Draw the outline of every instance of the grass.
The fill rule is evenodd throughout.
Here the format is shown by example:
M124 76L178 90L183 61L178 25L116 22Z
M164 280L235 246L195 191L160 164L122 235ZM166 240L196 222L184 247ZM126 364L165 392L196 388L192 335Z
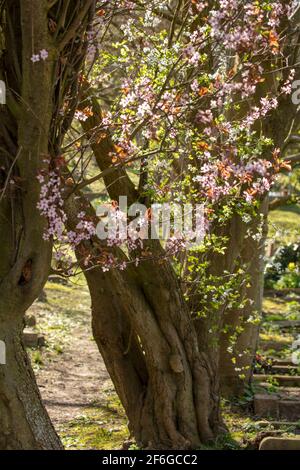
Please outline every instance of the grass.
M108 394L107 401L106 407L99 403L95 402L93 407L84 409L84 413L68 423L60 432L60 436L64 445L67 450L85 449L100 450L117 450L122 448L124 441L128 439L128 431L126 417L123 409L119 401L114 397Z
M284 334L280 331L279 327L274 327L267 323L262 326L260 336L259 347L257 352L263 356L267 357L271 357L281 359L287 359L291 357L291 347L294 340L293 336L289 334Z
M299 241L300 229L300 206L295 204L294 205L284 206L282 208L270 211L268 220L269 224L269 229L268 238L272 239L279 245L297 242Z
M270 434L276 430L278 430L278 423L274 424L272 419L262 419L254 416L249 413L249 408L237 404L242 401L232 400L233 401L223 400L222 405L224 423L229 431L221 436L210 446L201 446L201 450L250 450L257 449L259 442L266 433ZM285 424L280 425L279 435L286 437L294 437L294 430L300 426L296 422L295 425ZM248 397L246 401L249 405Z
M283 344L284 345L289 345L293 341L293 337L289 335L285 336L284 337L282 333L268 333L270 334L265 333L261 333L260 335L260 339L263 341L272 341Z
M47 364L47 360L51 360L51 355L56 354L62 354L66 346L72 337L73 329L80 324L85 325L90 323L90 298L87 286L83 283L65 285L48 281L45 287L45 291L47 298L47 302L36 302L31 308L29 313L38 316L37 326L31 328L31 330L44 335L46 339L46 347L37 351L29 349L29 353L34 363L38 362ZM35 361L38 351L41 361Z
M286 313L287 315L288 311L288 304L285 300L278 298L269 297L265 297L263 301L263 311L265 315L269 317L269 316L273 315L278 317L278 319L284 319Z

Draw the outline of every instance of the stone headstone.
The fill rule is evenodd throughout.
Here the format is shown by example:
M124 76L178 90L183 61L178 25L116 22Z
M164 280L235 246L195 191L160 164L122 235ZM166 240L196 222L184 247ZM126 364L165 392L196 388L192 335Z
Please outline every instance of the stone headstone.
M255 394L254 399L254 411L255 415L262 417L272 417L279 418L279 398L277 395L263 394Z
M45 346L46 343L45 338L43 335L33 332L24 331L23 334L23 340L25 347L34 348L42 347Z
M270 451L277 450L300 450L300 438L293 438L273 437L265 437L261 442L259 448L259 450L272 450Z

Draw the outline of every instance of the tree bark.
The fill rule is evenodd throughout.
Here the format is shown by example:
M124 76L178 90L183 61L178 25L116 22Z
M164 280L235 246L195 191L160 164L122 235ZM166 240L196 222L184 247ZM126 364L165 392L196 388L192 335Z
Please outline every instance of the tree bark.
M129 428L140 446L151 448L194 448L205 442L213 440L220 431L220 424L218 411L218 398L211 393L211 385L214 380L208 359L204 351L199 351L197 337L188 307L183 297L178 281L169 261L145 261L138 267L128 266L125 271L114 269L104 273L101 268L93 266L87 270L82 261L82 249L89 252L94 260L100 257L102 248L100 240L95 238L78 248L77 257L85 272L92 300L92 324L95 339L129 420ZM83 210L91 215L93 210L84 199L80 199L77 193L76 197L70 197L64 202L70 230L77 224L77 213ZM155 256L162 257L162 249L158 243L151 247ZM120 260L126 256L118 248L112 253Z
M130 430L141 447L162 448L194 448L215 438L224 428L220 414L219 396L215 392L215 377L205 347L199 348L195 326L170 260L165 260L165 254L158 240L149 240L146 244L154 259L162 261L143 261L138 267L131 263L125 271L113 269L109 272L103 273L100 267L86 270L83 265L92 300L92 321L94 336L107 368L128 417ZM92 99L93 115L83 122L82 126L89 140L108 192L112 200L118 200L118 196L127 196L129 205L139 200L139 191L135 189L124 168L112 166L110 153L114 148L109 134L99 139L98 133L101 126L101 112L97 100ZM83 199L77 208L78 201L69 199L65 206L71 230L76 224L76 214L82 210L86 213L93 212L87 200ZM95 249L94 259L101 254L100 240L93 240L91 244L84 247L91 255ZM86 105L86 83L83 90L82 108ZM124 254L117 249L116 258L121 260ZM78 249L77 258L81 264L81 249Z
M75 6L85 12L80 24L69 23L68 37L63 30L63 38L58 34L56 43L49 28L49 2L45 0L12 0L1 2L0 9L3 39L1 46L0 77L6 80L8 93L6 106L0 108L0 240L1 244L0 267L0 340L6 344L6 364L0 366L0 449L63 449L43 405L29 360L22 343L23 318L27 309L39 295L47 279L50 267L52 248L51 243L44 240L43 235L47 222L37 209L41 188L37 179L38 173L49 171L49 160L58 156L56 152L76 106L75 101L67 119L62 118L61 127L57 122L57 113L62 105L61 101L78 82L78 68L84 57L83 38L93 10L93 0L70 3L68 13L73 20ZM62 47L63 42L69 66L64 71L57 53ZM47 60L31 61L32 56L43 49L48 52ZM52 12L59 14L59 10ZM58 94L56 86L60 89Z
M0 450L25 450L62 449L61 444L44 407L41 398L28 357L23 345L20 340L23 327L22 321L19 321L17 326L14 318L13 322L0 323L0 336L4 341L6 345L6 365L0 365ZM9 309L6 306L5 313L8 313ZM1 312L3 305L1 301Z
M47 12L47 2L38 0L24 0L20 5L16 2L9 6L12 10L6 13L12 13L20 22L16 29L22 36L14 38L15 45L22 41L21 57L22 79L20 90L22 101L17 106L19 111L13 116L9 103L9 110L3 110L4 122L16 120L14 148L10 143L6 133L1 133L2 147L7 148L7 153L1 151L1 161L5 179L1 194L0 214L1 218L0 235L1 240L5 240L1 256L0 299L0 338L5 342L7 362L0 367L0 449L61 449L61 444L43 405L27 355L22 344L23 317L26 310L38 295L47 277L51 258L51 244L44 241L42 237L45 224L37 209L40 187L36 178L37 174L44 166L43 160L48 152L48 142L52 113L52 90L53 58L49 39ZM49 49L50 60L46 63L35 66L30 60L32 53L32 39L36 48L40 44ZM9 77L13 75L14 67L7 62L6 69Z
M259 215L251 224L250 228L253 233L257 232L258 228L262 228L261 238L258 240L248 236L244 240L239 262L247 266L246 274L249 276L249 282L240 294L250 300L242 310L226 310L224 315L223 324L230 326L222 331L220 339L220 357L219 366L222 396L238 396L243 394L246 386L250 384L252 376L254 358L257 347L259 332L259 323L256 322L261 318L264 283L264 266L265 244L267 232L268 196L262 203ZM230 339L234 334L236 338L231 351L228 350L231 343ZM262 215L263 219L259 216Z
M210 392L212 377L210 367L205 354L199 352L196 334L188 310L180 293L177 282L167 267L162 265L159 278L153 279L150 266L144 265L147 276L137 278L135 273L121 273L116 270L103 274L100 269L88 271L86 275L92 298L93 329L96 342L105 360L109 372L129 418L130 428L138 443L144 447L159 448L194 448L213 439L218 431L214 413L214 398Z
M215 310L211 309L205 316L198 316L193 312L198 312L202 293L198 292L198 280L194 278L195 287L191 294L189 302L197 334L199 347L201 351L205 351L209 359L214 379L213 384L213 393L220 401L220 373L222 369L220 362L222 363L223 359L220 353L221 341L221 333L225 321L227 309L227 304L225 303ZM205 260L210 261L206 271L206 277L215 279L216 289L222 280L225 272L235 274L238 268L238 261L242 248L246 231L246 227L240 216L236 214L222 227L216 227L214 233L218 236L227 238L227 245L224 253L219 253L214 251L205 256ZM219 409L219 403L216 409L216 414ZM199 262L205 261L200 257Z

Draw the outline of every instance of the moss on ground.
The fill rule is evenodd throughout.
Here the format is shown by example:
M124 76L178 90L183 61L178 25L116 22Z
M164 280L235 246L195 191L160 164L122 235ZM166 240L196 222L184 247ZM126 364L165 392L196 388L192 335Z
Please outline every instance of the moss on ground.
M104 406L100 403L95 402L93 407L89 407L84 410L84 414L69 422L64 429L60 430L60 436L64 445L67 450L85 449L100 450L117 450L122 448L124 442L128 439L129 435L125 413L119 401L114 397L108 396L107 406Z
M284 299L269 297L265 297L263 301L263 310L264 314L269 316L272 315L276 315L281 318L279 319L284 319L284 317L288 312L288 304Z
M300 228L300 209L299 205L289 205L276 210L270 212L269 217L269 238L273 239L281 245L285 243L290 243L299 242Z

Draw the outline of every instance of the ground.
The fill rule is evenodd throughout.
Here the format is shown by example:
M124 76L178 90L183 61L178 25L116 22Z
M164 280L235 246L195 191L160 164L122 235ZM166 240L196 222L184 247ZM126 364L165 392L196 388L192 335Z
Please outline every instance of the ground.
M85 283L62 285L58 283L48 282L45 290L47 297L47 302L36 302L27 313L36 315L37 325L34 329L43 334L46 340L46 346L35 350L29 350L39 386L44 402L55 427L67 449L120 449L128 436L125 414L116 395L103 361L92 338L90 322L90 299Z
M299 242L300 228L299 222L300 220L300 205L293 204L279 208L270 212L269 217L269 237L275 241L277 246L287 243Z
M126 417L92 336L90 321L90 296L84 280L80 277L75 283L70 281L63 283L61 279L52 277L52 281L47 283L45 290L47 301L36 301L27 314L36 316L37 325L31 329L45 336L46 345L36 349L28 349L43 399L55 427L66 449L121 449L125 441L129 440ZM223 401L223 413L229 432L214 444L213 449L256 449L265 435L292 435L299 432L299 423L285 424L283 419L263 418L254 414L253 399L256 393L260 391L261 385L257 381L239 400ZM287 320L291 321L300 320L300 296L293 294L289 294L285 297L266 297L264 301L264 312L259 351L267 359L271 357L283 360L291 358L291 345L299 330L293 328L282 330L277 321ZM283 229L289 241L293 241L300 226L300 216L298 211L276 210L271 215L271 236ZM270 395L281 390L271 373L263 389ZM298 388L295 392L299 400Z
M30 329L45 335L46 346L36 349L28 349L43 399L55 427L66 449L121 449L124 442L129 439L126 417L92 336L90 322L90 300L88 291L83 281L76 284L70 283L63 285L57 282L48 282L45 290L47 297L47 302L37 301L27 313L36 317L38 326ZM253 416L253 399L255 387L247 392L239 401L223 401L223 409L225 420L230 432L215 443L212 449L255 449L264 435L289 433L289 426L280 425L280 431L276 430L278 426L273 420ZM266 315L274 311L283 313L282 305L289 313L289 306L280 299L266 299L265 304ZM276 340L281 340L280 331L274 334ZM272 335L267 328L261 335ZM284 357L284 353L280 353L280 357Z

